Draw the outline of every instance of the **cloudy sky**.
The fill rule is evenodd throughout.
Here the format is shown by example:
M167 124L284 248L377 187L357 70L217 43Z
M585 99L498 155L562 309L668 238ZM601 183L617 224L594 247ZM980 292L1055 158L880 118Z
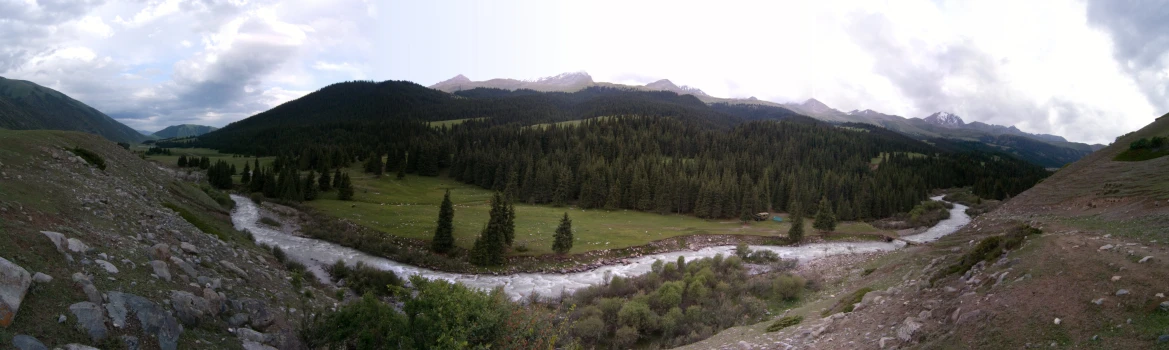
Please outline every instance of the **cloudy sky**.
M1058 134L1075 141L1108 143L1117 136L1139 128L1169 110L1169 7L1165 1L793 1L789 2L583 1L228 1L0 0L0 76L30 80L63 91L137 129L156 130L171 124L194 123L221 126L341 80L410 80L427 86L462 73L475 81L502 77L527 79L585 70L597 80L641 85L664 77L720 97L756 97L781 103L814 97L840 110L869 109L910 117L922 117L937 111L951 111L971 121L1017 126L1026 131Z

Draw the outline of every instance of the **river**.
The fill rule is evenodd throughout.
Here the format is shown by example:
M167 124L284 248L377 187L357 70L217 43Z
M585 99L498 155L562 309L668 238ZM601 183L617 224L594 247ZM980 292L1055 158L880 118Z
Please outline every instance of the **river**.
M657 254L628 259L629 264L609 265L587 271L562 274L550 273L521 273L509 275L480 275L443 272L404 264L358 251L354 249L315 239L297 236L258 224L260 217L258 206L247 197L231 195L237 206L232 212L233 224L237 230L248 230L254 235L256 242L281 248L288 256L304 264L321 279L326 277L323 267L340 260L352 265L360 261L377 268L392 271L402 277L417 275L432 279L441 279L462 283L470 287L489 289L501 286L511 298L516 299L535 293L544 296L558 295L563 291L570 293L586 287L604 282L607 276L633 277L649 272L655 260L674 261L681 255L688 260L712 257L718 254L729 255L734 253L735 246L715 246L692 251L681 251ZM751 246L751 250L767 250L775 252L785 259L795 259L801 262L833 255L890 251L904 247L906 243L898 241L890 242L837 242L805 244L800 246ZM966 205L954 204L950 217L921 234L901 237L908 241L919 243L931 242L956 231L970 222L970 217L965 213ZM940 200L941 195L931 199Z

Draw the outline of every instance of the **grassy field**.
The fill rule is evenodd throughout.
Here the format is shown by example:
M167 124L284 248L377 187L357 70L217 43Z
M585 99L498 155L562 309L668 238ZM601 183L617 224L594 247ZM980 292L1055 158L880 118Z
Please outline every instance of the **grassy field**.
M453 120L435 121L430 122L427 124L433 128L439 128L444 126L448 127L460 124L466 121L470 120L479 119L477 118L467 118L465 119L457 119Z
M215 164L218 160L223 160L236 167L238 171L243 171L245 163L254 165L255 158L242 156L237 157L231 154L225 154L213 149L199 148L171 148L172 155L151 155L146 157L146 159L173 166L176 165L180 156L185 155L189 158L193 156L198 158L205 156L210 158L210 163ZM261 166L269 166L275 157L260 157ZM240 176L236 175L235 180L239 182ZM147 149L133 149L139 151L144 151Z
M871 159L871 164L880 164L891 155L887 152L882 152L879 156ZM894 154L906 154L910 158L923 158L927 156L924 154L913 152L894 152Z
M490 191L444 178L409 176L402 180L396 180L393 176L373 177L355 168L349 170L354 182L356 191L355 200L349 202L335 200L335 193L326 193L323 198L306 204L329 214L384 232L402 237L428 240L432 237L438 210L445 190L450 189L455 207L455 231L456 245L469 249L488 220ZM652 241L684 235L707 234L742 234L766 236L785 236L790 224L771 221L755 222L745 225L736 220L705 220L683 215L663 215L624 210L616 211L516 204L516 237L514 247L526 246L527 250L516 254L536 255L551 253L552 236L562 215L567 212L572 220L576 240L571 253L642 245ZM839 224L838 231L847 233L880 232L866 223L850 223Z

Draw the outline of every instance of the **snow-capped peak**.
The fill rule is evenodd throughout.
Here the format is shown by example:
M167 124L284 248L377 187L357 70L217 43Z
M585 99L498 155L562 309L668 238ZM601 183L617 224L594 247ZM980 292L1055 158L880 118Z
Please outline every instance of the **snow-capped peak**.
M938 112L924 118L924 121L933 124L946 127L957 127L965 125L965 122L957 115L947 112Z

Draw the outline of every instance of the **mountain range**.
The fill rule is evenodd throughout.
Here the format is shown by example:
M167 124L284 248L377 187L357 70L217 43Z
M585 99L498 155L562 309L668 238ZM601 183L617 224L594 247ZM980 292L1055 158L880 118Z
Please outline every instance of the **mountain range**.
M486 88L510 90L531 90L543 92L574 92L589 87L597 86L649 91L668 91L683 95L691 95L705 103L754 104L784 108L793 112L821 120L836 123L860 123L876 125L921 140L944 139L961 142L971 142L1010 153L1027 161L1050 168L1059 168L1105 146L1071 142L1058 135L1026 133L1013 126L992 125L976 121L968 123L959 116L950 112L940 111L923 118L907 118L875 111L870 109L845 112L835 109L813 98L800 103L777 103L752 97L744 99L714 97L695 87L677 85L665 78L645 85L626 85L594 81L590 75L584 72L574 72L534 80L494 79L483 81L473 81L462 75L434 84L430 88L452 93L479 88Z
M32 130L41 129L78 131L96 134L116 142L137 143L148 138L147 137L101 112L83 103L52 89L28 81L8 79L0 77L0 128L19 130Z

